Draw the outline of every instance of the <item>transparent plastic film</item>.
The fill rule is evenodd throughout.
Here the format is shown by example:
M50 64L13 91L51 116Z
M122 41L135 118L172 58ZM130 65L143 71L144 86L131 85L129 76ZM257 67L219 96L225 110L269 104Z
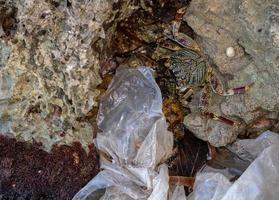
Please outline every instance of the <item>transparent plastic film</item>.
M97 134L95 141L96 147L100 150L101 154L100 162L102 171L95 177L81 190L75 195L74 200L95 199L110 200L114 199L128 200L132 199L167 200L169 188L168 177L168 168L164 163L171 154L173 146L173 134L167 130L167 124L164 116L162 112L162 99L160 90L154 79L152 69L145 67L135 69L119 68L116 73L107 91L102 98L97 118L97 123L100 130Z

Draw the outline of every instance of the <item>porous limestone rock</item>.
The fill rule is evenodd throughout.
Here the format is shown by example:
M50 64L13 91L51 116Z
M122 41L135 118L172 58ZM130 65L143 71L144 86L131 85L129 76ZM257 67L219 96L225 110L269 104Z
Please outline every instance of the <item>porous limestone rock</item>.
M274 110L279 102L279 4L278 0L271 0L267 1L261 0L245 0L241 1L221 0L192 0L184 19L193 29L196 34L196 39L200 45L202 50L209 56L211 62L215 64L223 76L224 83L227 88L236 87L249 84L254 83L253 87L245 94L225 97L218 97L218 105L216 106L216 101L212 101L209 110L227 116L235 116L244 120L244 124L248 123L260 115L259 108L266 110ZM234 138L241 132L227 128L227 132L221 128L217 129L213 123L211 128L216 131L210 131L211 137L216 139L209 141L214 145L219 146L226 145L228 141L233 139L223 140L222 137L227 138L230 134ZM209 140L209 136L206 136L204 132L195 129L196 136L205 140ZM194 113L186 117L189 123L185 122L189 129L194 129L190 120L195 120ZM234 50L234 56L227 56L227 50L231 46ZM235 133L231 133L231 131L236 131Z
M80 141L85 148L93 142L93 129L91 124L80 119L85 116L97 105L96 97L100 94L96 87L101 81L99 70L100 52L94 50L93 45L100 40L105 46L105 41L110 39L110 35L118 20L128 15L133 8L128 1L113 9L114 5L121 2L110 0L69 0L65 1L55 0L8 0L0 3L5 19L1 20L0 37L0 100L1 104L0 115L0 132L5 132L25 141L31 141L35 140L42 143L46 149L50 149L53 144L70 144L75 141ZM114 22L107 30L108 34L105 34L104 23ZM12 9L14 14L8 14Z

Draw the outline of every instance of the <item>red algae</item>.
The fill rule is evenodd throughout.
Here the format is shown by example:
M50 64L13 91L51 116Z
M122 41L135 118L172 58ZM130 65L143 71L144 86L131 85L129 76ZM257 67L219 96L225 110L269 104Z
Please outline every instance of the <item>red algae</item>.
M47 152L42 149L40 144L36 143L31 144L26 142L19 142L14 139L3 136L0 136L0 200L20 199L41 200L47 199L62 200L70 199L89 181L98 173L99 167L99 161L97 152L93 144L89 146L90 151L87 153L78 142L74 143L70 146L63 145L59 146L54 146L50 153Z

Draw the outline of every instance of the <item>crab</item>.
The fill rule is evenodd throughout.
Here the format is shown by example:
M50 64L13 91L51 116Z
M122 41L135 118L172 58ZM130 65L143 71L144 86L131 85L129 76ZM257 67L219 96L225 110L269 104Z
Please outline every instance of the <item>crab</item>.
M146 37L141 37L136 34L137 31L130 27L119 24L119 36L123 37L127 39L128 48L120 42L116 47L121 47L118 53L114 54L116 58L117 63L123 65L136 66L140 65L149 66L156 70L161 77L157 79L159 83L162 82L162 87L161 87L163 94L168 93L167 97L169 96L173 97L178 95L178 100L184 105L184 109L188 107L189 98L196 92L201 91L201 95L200 99L199 108L202 114L207 116L213 119L218 120L230 125L237 125L240 123L233 120L208 111L208 107L212 91L221 96L228 96L238 94L242 94L248 91L254 83L248 85L229 89L225 89L222 83L221 78L218 74L216 69L210 65L206 56L201 50L197 43L190 37L179 31L179 29L186 11L185 7L178 9L175 18L163 34L160 33L158 26L154 26L151 32L152 38L145 42ZM139 31L141 34L145 34L143 30L151 26L143 24ZM165 60L163 68L160 64L162 60ZM107 66L112 66L109 61Z
M185 7L178 9L175 19L172 23L171 27L171 31L165 31L164 35L166 37L162 43L161 46L171 51L171 54L169 55L165 64L174 75L176 82L176 89L178 92L180 101L186 106L188 102L188 98L194 93L202 89L199 107L202 113L203 114L211 118L233 126L239 123L226 117L220 116L207 110L209 100L211 91L221 96L228 96L238 94L242 94L248 91L254 83L243 86L229 89L225 89L219 76L215 68L210 65L205 55L201 51L197 43L191 38L185 34L178 32L186 9Z

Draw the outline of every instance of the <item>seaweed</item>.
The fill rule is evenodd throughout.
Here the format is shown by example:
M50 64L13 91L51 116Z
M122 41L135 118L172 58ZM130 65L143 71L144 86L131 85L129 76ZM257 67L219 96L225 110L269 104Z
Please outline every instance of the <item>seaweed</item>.
M40 143L33 142L32 144L25 142L18 141L15 139L4 136L0 136L0 199L6 200L15 199L28 199L33 200L42 199L70 199L90 180L97 174L99 167L98 155L94 146L90 144L88 153L83 149L80 143L76 142L69 146L66 145L54 146L49 153L43 150Z

